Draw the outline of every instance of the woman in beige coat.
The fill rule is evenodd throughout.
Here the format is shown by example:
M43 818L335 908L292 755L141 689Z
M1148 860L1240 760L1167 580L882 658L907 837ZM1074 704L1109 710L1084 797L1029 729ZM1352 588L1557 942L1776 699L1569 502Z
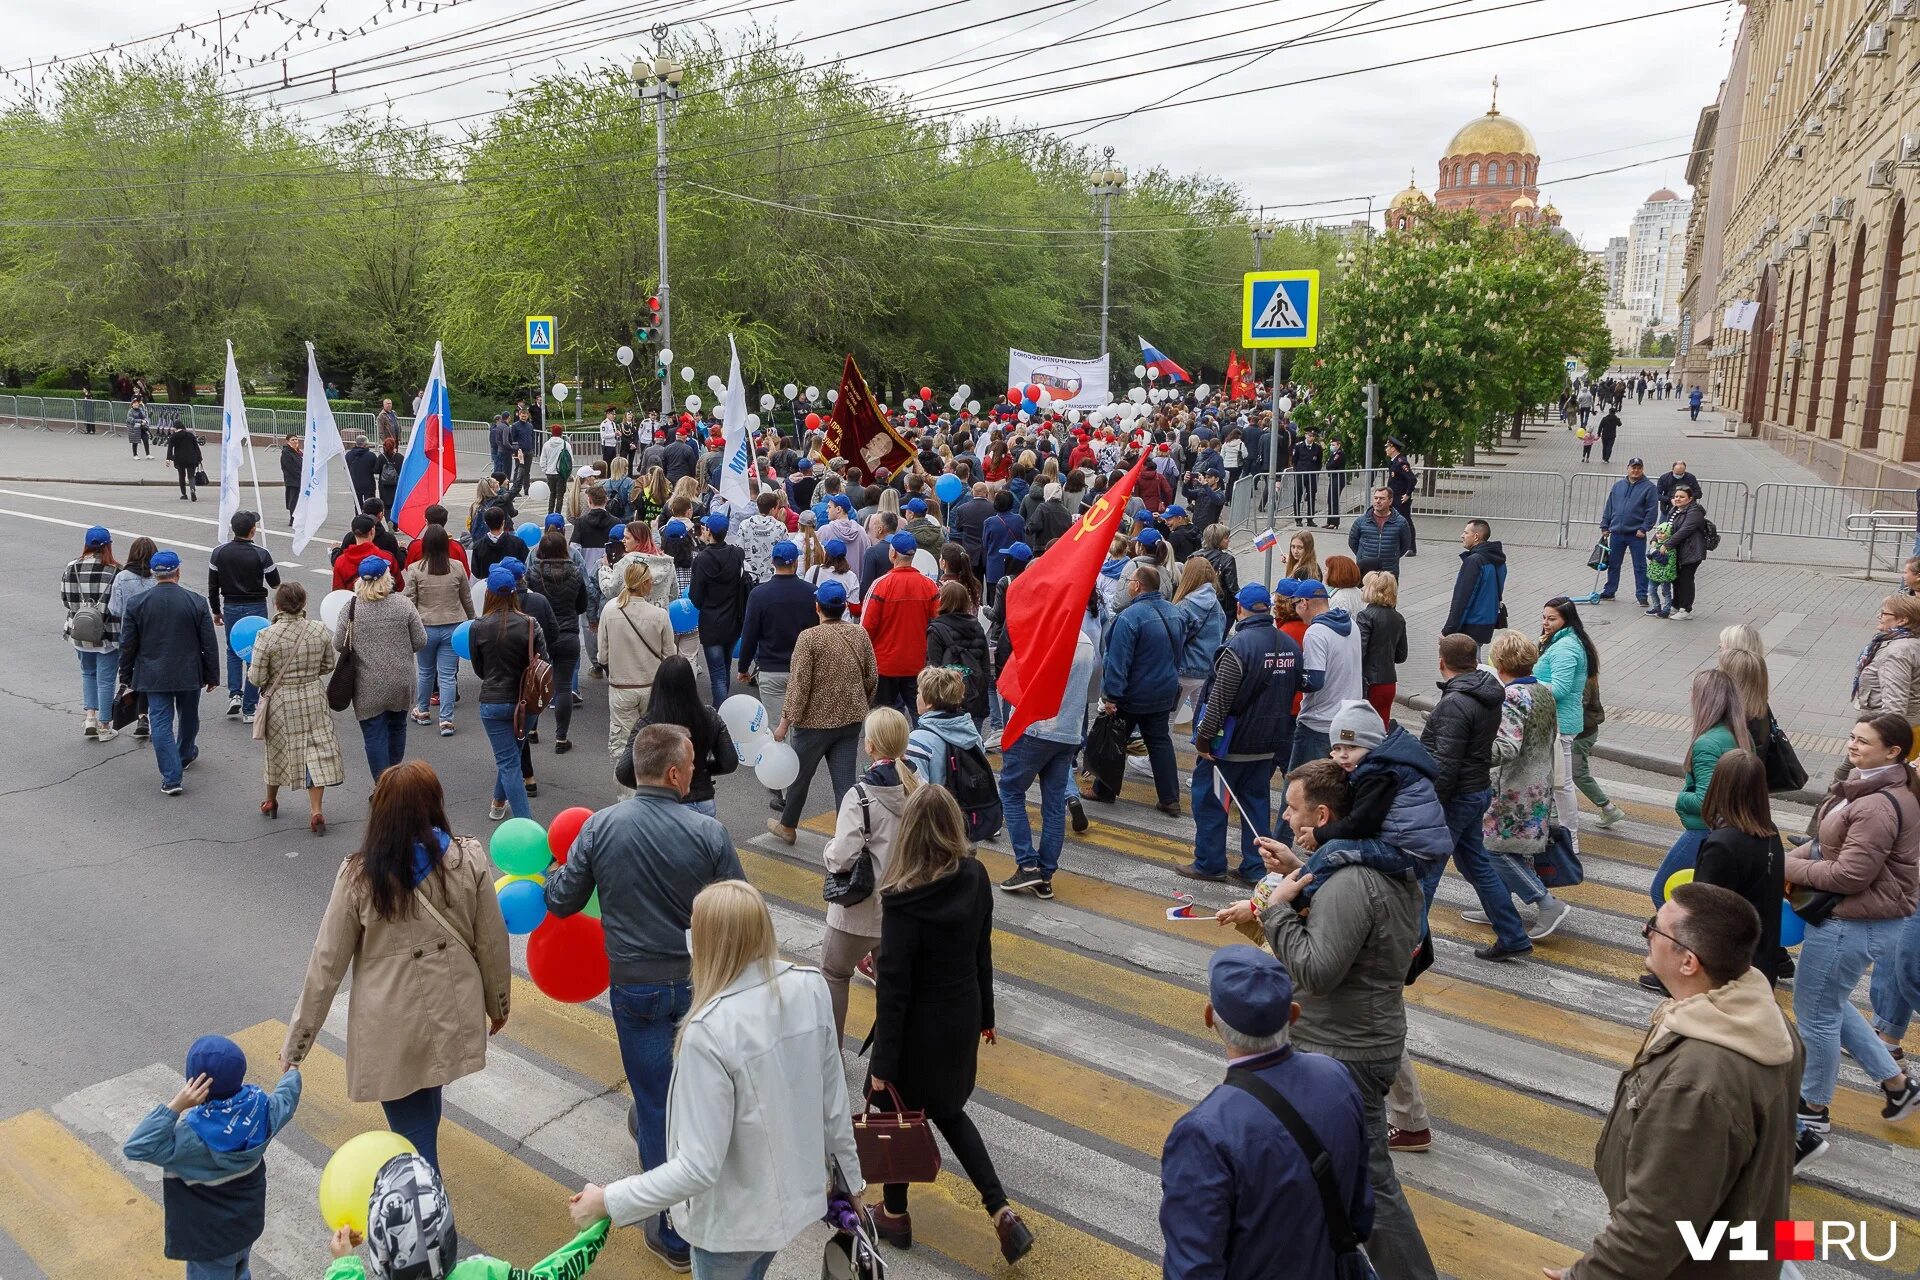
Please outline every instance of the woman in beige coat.
M1853 689L1853 705L1864 714L1888 713L1904 717L1910 725L1920 725L1920 597L1892 595L1882 601L1875 634L1859 657Z
M621 561L623 576L621 593L604 607L599 624L597 661L606 669L610 704L609 755L616 761L632 737L633 727L646 711L656 673L661 662L675 653L674 638L666 611L648 600L655 582L652 570L641 555L629 555Z
M412 701L416 656L428 643L424 625L411 599L395 591L392 576L384 556L368 556L362 560L354 584L355 598L335 625L334 640L337 650L351 653L355 674L353 711L362 732L368 766L375 784L386 769L406 758L407 712Z
M324 789L344 782L344 765L326 697L326 684L336 666L337 650L325 625L304 616L308 593L300 583L287 582L275 589L273 622L257 635L247 679L261 690L265 732L256 731L266 742L265 776L266 796L259 809L264 816L277 817L277 794L282 787L306 788L310 805L310 831L324 836L327 824L322 810Z
M864 722L865 751L873 763L841 802L834 834L822 851L827 872L842 873L852 870L864 847L872 859L875 885L885 876L907 797L921 784L911 768L901 768L910 730L906 717L894 707L871 710ZM879 944L881 931L881 899L877 890L858 904L828 903L821 966L831 997L838 1041L844 1038L850 977Z
M512 974L506 928L491 883L491 868L479 840L451 835L440 782L430 765L413 759L387 769L375 790L365 844L340 866L281 1054L283 1069L303 1062L326 1022L342 979L353 969L345 1034L348 1095L356 1102L380 1101L390 1128L405 1137L437 1171L437 1133L444 1085L484 1069L487 1037L506 1026Z

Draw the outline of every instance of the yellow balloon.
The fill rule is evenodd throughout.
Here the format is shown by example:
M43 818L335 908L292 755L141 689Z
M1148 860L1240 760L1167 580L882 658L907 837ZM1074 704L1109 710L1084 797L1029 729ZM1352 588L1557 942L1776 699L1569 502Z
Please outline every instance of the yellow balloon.
M545 881L544 875L525 875L505 874L495 880L493 886L497 894L508 884L518 881L529 881L544 887Z
M370 1197L378 1171L395 1156L416 1153L415 1147L404 1137L389 1131L371 1131L356 1136L340 1146L328 1161L319 1179L318 1200L322 1217L331 1230L348 1225L364 1236L367 1228Z
M1696 876L1693 868L1683 868L1674 872L1668 879L1663 890L1663 899L1671 899L1674 891L1677 887L1692 882Z

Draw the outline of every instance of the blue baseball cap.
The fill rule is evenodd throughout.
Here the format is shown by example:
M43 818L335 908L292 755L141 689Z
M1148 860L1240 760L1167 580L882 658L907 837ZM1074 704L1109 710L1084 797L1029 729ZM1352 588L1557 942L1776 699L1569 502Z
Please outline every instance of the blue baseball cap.
M1298 580L1291 578L1283 578L1276 583L1273 589L1274 597L1292 599L1297 598Z
M487 587L490 592L505 594L511 593L515 590L517 579L512 570L503 562L498 562L490 569L487 581Z
M1295 584L1294 598L1303 600L1310 599L1322 599L1329 598L1329 594L1323 582L1312 579L1299 579Z
M627 526L624 523L613 525L609 532L609 540L614 542L623 541L626 533Z
M390 567L388 560L384 557L379 555L370 555L362 559L358 567L358 576L365 579L376 579L389 571Z
M162 573L177 572L181 565L181 560L177 553L170 550L162 550L155 553L150 560L150 567L153 571Z
M1235 597L1237 603L1241 608L1270 607L1272 602L1270 593L1263 584L1253 583L1242 587Z
M1186 517L1188 514L1182 505L1176 504L1171 504L1165 508L1163 514L1164 518L1170 519Z
M847 543L842 538L834 537L826 540L823 545L823 549L829 557L844 557L848 551Z
M771 558L774 563L789 564L797 561L800 554L798 546L789 540L782 539L774 544L771 550Z
M893 552L897 554L910 557L914 555L918 548L918 544L913 535L903 532L897 532L889 537L887 541Z
M815 593L817 603L823 606L832 607L844 606L847 601L847 593L845 587L837 580L826 580L818 586Z
M1023 541L1010 544L1005 549L1005 555L1018 560L1027 561L1032 558L1033 552L1029 544Z
M796 471L801 472L809 472L812 468L812 463L810 459L806 457L801 457L796 464Z
M1162 541L1162 536L1158 530L1150 526L1141 530L1137 536L1137 540L1142 546L1149 547L1156 545Z
M543 529L550 529L565 528L565 516L559 513L549 513L543 520Z
M91 549L111 545L111 532L103 526L95 525L89 527L84 533L84 548Z
M687 524L681 520L677 518L668 521L662 528L663 537L686 537L689 531Z
M853 509L852 499L844 493L838 493L830 496L827 500L830 505L842 508L850 513Z
M917 497L908 500L906 504L906 509L915 514L924 514L928 508L925 501Z
M1220 948L1210 959L1208 969L1208 998L1219 1018L1242 1035L1253 1037L1273 1036L1290 1024L1293 985L1286 967L1266 950L1242 943Z
M705 517L703 524L710 532L724 534L728 530L730 523L729 518L723 513L715 512Z
M507 557L499 561L499 565L506 568L514 577L516 581L527 576L528 568L525 562L515 557Z

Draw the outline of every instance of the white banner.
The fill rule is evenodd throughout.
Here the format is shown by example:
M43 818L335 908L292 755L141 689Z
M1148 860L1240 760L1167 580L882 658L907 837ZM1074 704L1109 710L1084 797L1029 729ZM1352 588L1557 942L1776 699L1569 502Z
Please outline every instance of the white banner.
M1023 388L1037 384L1045 391L1047 399L1042 407L1097 409L1108 403L1110 354L1095 360L1077 360L1036 354L1010 348L1007 386Z
M1758 303L1753 301L1740 300L1729 305L1724 310L1722 328L1728 330L1752 331L1758 313Z
M736 346L730 334L731 365L723 409L723 437L721 470L717 490L731 520L738 521L755 512L758 486L751 434L747 422L747 397Z
M293 552L300 554L319 532L328 515L328 486L331 460L344 455L345 450L318 371L314 345L308 341L309 371L306 401L306 420L301 491L294 510Z

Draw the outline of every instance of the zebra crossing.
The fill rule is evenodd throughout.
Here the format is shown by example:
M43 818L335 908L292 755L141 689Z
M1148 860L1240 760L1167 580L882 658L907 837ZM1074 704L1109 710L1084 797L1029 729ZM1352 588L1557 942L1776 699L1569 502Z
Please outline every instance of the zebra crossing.
M915 1249L892 1255L898 1280L1002 1275L1135 1279L1160 1273L1158 1157L1170 1124L1221 1079L1222 1050L1201 1023L1207 955L1235 934L1212 923L1166 919L1176 889L1211 907L1225 904L1238 888L1179 881L1170 868L1190 856L1191 823L1154 812L1150 787L1130 780L1115 805L1088 804L1089 830L1070 835L1052 900L997 895L994 944L999 1044L982 1048L974 1113L1008 1190L1039 1241L1018 1268L1006 1268L972 1187L955 1171L914 1192ZM1488 934L1459 918L1474 896L1455 875L1444 880L1432 916L1438 962L1408 993L1410 1043L1435 1133L1432 1150L1395 1158L1437 1265L1456 1280L1519 1280L1570 1262L1604 1222L1607 1209L1589 1166L1619 1070L1635 1052L1656 999L1638 987L1647 880L1676 829L1668 795L1620 785L1629 820L1609 832L1582 831L1588 882L1564 894L1577 913L1526 960L1490 965L1470 955ZM517 954L512 1020L492 1044L486 1071L449 1086L440 1149L461 1232L469 1246L525 1265L570 1237L566 1196L585 1181L609 1181L636 1169L618 1047L606 1001L561 1006L537 992ZM159 1171L123 1161L118 1146L144 1113L179 1087L177 1066L159 1063L82 1088L49 1107L0 1120L0 1235L29 1278L177 1277L180 1265L162 1259ZM1920 1127L1881 1122L1873 1085L1847 1060L1834 1109L1835 1143L1794 1188L1794 1217L1898 1223L1899 1250L1885 1264L1810 1264L1807 1276L1914 1274L1920 1267ZM349 1101L344 1082L345 995L341 996L306 1067L303 1103L270 1154L267 1228L254 1253L254 1275L291 1280L324 1274L328 1240L315 1206L319 1173L331 1151L356 1133L385 1126L378 1106ZM824 924L819 853L834 819L822 812L804 823L795 847L763 835L741 843L743 867L770 902L784 953L803 962L817 960ZM616 1232L595 1276L667 1276L632 1232ZM268 1083L285 1025L271 1021L226 1031L248 1052L256 1080ZM818 1275L822 1227L783 1252L773 1274L787 1280ZM872 989L854 986L849 1017L848 1087L856 1087L862 1064L852 1053L873 1019ZM1002 837L978 853L995 880L1013 869Z

